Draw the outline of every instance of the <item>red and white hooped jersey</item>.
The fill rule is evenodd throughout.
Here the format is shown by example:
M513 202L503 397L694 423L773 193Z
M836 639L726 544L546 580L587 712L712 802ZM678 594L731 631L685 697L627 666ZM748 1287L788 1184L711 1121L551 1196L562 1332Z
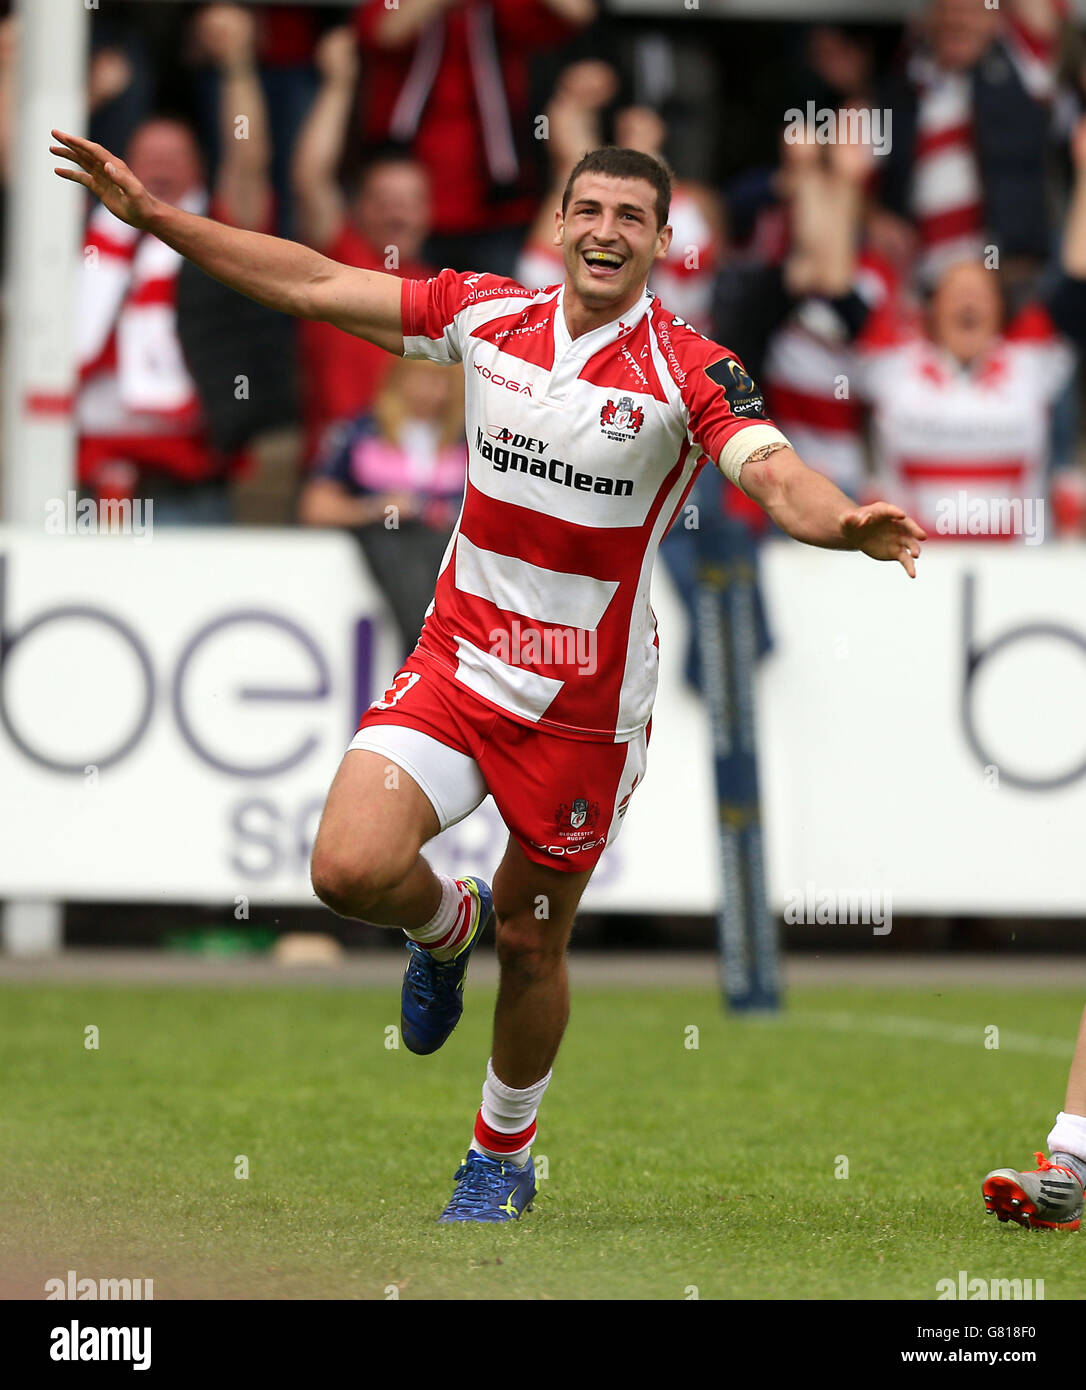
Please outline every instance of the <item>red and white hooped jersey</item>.
M429 280L404 280L401 300L405 356L464 363L469 464L462 511L446 552L417 652L483 700L517 720L583 739L627 742L647 726L657 685L657 636L648 592L656 550L707 457L736 484L744 460L763 443L788 441L765 417L758 390L733 355L671 314L648 291L622 316L571 341L564 315L562 286L533 291L500 276L443 271Z
M868 488L862 401L854 397L848 386L855 373L855 352L865 349L867 326L855 344L847 343L832 310L822 301L806 298L770 337L762 373L766 396L774 418L806 465L828 476L844 493L861 500ZM866 251L861 257L854 287L872 312L870 322L875 327L892 303L897 288L892 268Z
M947 533L947 520L975 502L1022 501L1045 498L1050 406L1068 382L1076 361L1072 347L1058 336L1045 309L1035 306L1023 310L982 361L965 368L923 334L909 334L900 342L871 347L859 357L860 392L871 403L876 474L882 496L906 509L933 536Z

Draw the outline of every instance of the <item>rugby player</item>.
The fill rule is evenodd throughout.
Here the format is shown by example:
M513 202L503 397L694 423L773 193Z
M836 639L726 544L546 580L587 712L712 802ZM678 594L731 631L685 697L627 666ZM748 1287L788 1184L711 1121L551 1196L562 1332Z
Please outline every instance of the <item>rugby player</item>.
M341 915L405 931L410 957L401 995L405 1045L423 1055L440 1049L460 1017L468 957L493 919L500 973L491 1055L467 1155L442 1221L517 1220L536 1193L531 1151L539 1108L569 1015L565 953L578 901L644 774L657 673L657 641L648 588L656 549L706 460L798 540L901 564L911 578L925 532L898 507L879 502L859 508L825 477L807 468L768 418L756 386L735 356L673 315L645 288L651 269L669 250L670 177L661 162L646 153L614 147L592 150L572 169L553 227L564 264L564 283L536 291L492 274L443 271L428 280L406 279L338 263L302 245L221 225L153 199L122 161L97 144L54 130L60 176L87 187L121 220L153 234L214 277L268 307L341 328L396 354L464 365L469 466L464 500L418 644L384 696L366 712L329 792L314 850L311 875L317 896ZM489 792L511 832L493 883L438 876L419 851L431 838L472 811Z

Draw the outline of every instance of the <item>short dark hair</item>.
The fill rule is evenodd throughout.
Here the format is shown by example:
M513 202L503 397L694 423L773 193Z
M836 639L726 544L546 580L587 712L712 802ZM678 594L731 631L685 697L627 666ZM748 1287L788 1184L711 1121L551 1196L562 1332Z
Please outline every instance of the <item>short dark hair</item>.
M658 229L665 226L668 220L672 190L672 174L660 158L635 149L611 146L604 146L586 153L571 171L562 196L562 213L565 217L575 181L581 174L590 173L625 179L641 179L649 183L655 191L655 211Z

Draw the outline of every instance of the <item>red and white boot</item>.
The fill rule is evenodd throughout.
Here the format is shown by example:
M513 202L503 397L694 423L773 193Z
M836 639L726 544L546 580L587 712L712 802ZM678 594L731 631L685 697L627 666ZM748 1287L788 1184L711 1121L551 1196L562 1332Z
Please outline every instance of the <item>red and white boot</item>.
M1001 1222L1011 1220L1028 1228L1075 1231L1079 1229L1083 1203L1083 1189L1076 1175L1068 1168L1051 1163L1038 1151L1034 1156L1038 1163L1037 1170L1019 1171L1007 1168L994 1170L985 1177L982 1188L986 1209L990 1214L996 1214Z

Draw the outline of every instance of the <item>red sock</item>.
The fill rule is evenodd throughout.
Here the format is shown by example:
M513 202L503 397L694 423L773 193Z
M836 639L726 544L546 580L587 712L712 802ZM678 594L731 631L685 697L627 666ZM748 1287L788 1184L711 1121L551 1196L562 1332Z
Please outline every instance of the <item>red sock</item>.
M405 935L427 950L437 954L439 959L450 960L470 933L475 900L461 882L444 876L438 876L443 891L437 912L429 922L416 929L404 929Z
M493 1128L484 1121L481 1108L477 1113L474 1127L472 1147L478 1151L499 1159L519 1156L529 1149L536 1136L537 1126L535 1118L523 1129L514 1133L504 1133Z
M446 934L436 941L422 943L429 951L449 950L458 946L467 938L471 929L475 899L456 880L460 893L454 925Z

